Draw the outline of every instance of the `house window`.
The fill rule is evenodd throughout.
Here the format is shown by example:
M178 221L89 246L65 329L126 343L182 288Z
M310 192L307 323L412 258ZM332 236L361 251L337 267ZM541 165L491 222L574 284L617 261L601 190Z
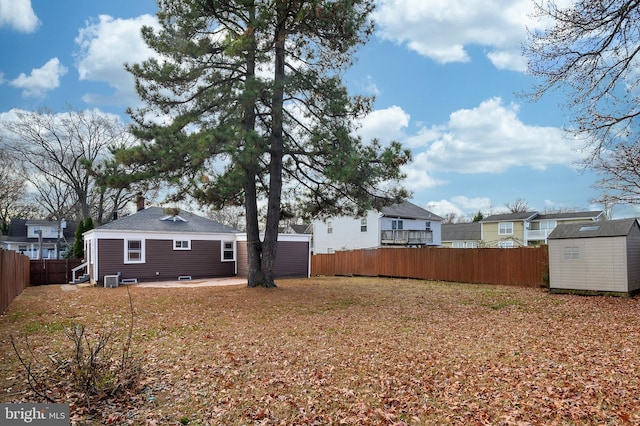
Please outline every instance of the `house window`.
M498 242L498 247L501 248L514 248L514 242L510 240L508 241L502 241Z
M335 252L336 251L332 248L328 248L327 251L328 254L334 254Z
M124 240L125 248L125 256L124 263L144 263L145 259L144 252L144 240L134 239Z
M501 235L512 235L514 226L513 227L513 222L500 222L498 225L498 234Z
M573 246L566 246L568 247L564 247L564 259L567 260L579 260L580 258L580 252L579 247Z
M470 241L465 244L467 244L467 248L477 248L478 246L477 242L475 241Z
M401 220L392 220L392 230L402 230L403 228L403 221Z
M465 248L465 243L460 241L457 241L452 243L452 248Z
M431 223L430 221L426 221L425 224L425 230L431 230Z
M234 242L230 242L224 241L222 243L222 261L234 261L235 259L235 246Z
M361 221L361 232L367 232L367 218L362 218Z
M332 234L333 232L333 225L331 221L327 222L327 232L328 234Z
M174 247L173 245L174 250L189 250L191 249L191 245L189 240L174 240Z

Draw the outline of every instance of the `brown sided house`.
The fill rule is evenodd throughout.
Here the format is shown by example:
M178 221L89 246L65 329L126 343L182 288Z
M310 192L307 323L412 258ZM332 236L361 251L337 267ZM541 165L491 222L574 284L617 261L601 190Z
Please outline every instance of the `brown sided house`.
M238 230L186 211L149 207L84 233L85 253L88 273L93 284L101 285L117 276L117 282L155 281L240 276L246 275L246 235ZM279 237L278 256L275 267L276 277L291 276L308 276L310 235L303 237L298 236L289 242L285 236Z
M550 291L557 293L611 294L628 295L640 291L640 225L635 218L559 225L548 237L549 255Z

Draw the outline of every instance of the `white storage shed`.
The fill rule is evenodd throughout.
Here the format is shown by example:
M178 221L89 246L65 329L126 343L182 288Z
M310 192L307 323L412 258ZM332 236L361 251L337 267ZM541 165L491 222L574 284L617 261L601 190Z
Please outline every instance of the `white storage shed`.
M605 294L630 295L640 290L640 226L636 218L558 225L548 237L550 292L555 293Z

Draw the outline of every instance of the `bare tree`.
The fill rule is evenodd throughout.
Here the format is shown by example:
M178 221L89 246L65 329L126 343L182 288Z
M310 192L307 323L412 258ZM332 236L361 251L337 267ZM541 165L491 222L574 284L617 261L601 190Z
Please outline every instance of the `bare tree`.
M457 217L458 217L456 213L447 213L443 215L442 216L442 224L452 224L456 223Z
M527 212L531 210L531 208L525 200L519 198L512 203L505 203L505 207L509 210L510 213L522 213Z
M6 234L8 230L8 226L11 218L23 215L27 209L27 204L26 186L24 180L19 173L19 165L18 161L1 147L0 149L0 234Z
M589 165L596 160L610 147L624 141L635 144L638 130L640 75L639 71L640 33L637 26L640 21L640 3L636 0L615 0L607 1L577 0L564 7L553 1L536 0L536 15L542 19L550 19L554 25L544 31L532 31L524 50L528 58L528 69L531 74L541 79L531 95L534 100L555 89L563 89L572 125L567 129L577 137L582 137L591 154Z
M595 170L603 177L597 182L596 186L603 190L604 194L597 201L601 202L606 205L617 204L640 204L640 145L636 144L619 144L613 149L608 151L606 155L596 161L594 165Z
M215 210L211 210L207 212L207 217L219 223L232 227L236 229L243 230L245 226L245 215L244 208L240 206L228 206L221 209Z
M107 189L98 187L90 169L93 164L104 162L110 156L109 147L127 145L133 138L117 117L109 116L96 110L84 111L76 111L70 108L66 113L56 114L49 110L34 112L20 111L16 112L17 119L4 125L12 133L13 139L7 144L7 148L22 159L26 178L32 183L39 193L38 198L44 208L53 215L73 216L83 220L91 216L102 218L107 205L105 196ZM121 193L115 192L119 201L122 197Z

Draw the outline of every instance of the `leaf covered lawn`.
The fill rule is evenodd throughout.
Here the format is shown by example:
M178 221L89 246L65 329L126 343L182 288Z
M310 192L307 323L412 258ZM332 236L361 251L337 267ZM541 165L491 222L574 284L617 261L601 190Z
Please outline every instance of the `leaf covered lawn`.
M142 362L144 377L136 389L115 399L105 399L88 411L69 394L73 424L306 425L500 424L505 425L550 424L640 424L640 299L549 295L542 289L518 288L405 280L337 277L279 281L277 289L249 289L243 286L191 288L129 288L135 310L133 352ZM26 376L11 347L10 336L28 336L36 354L60 353L65 337L62 325L77 322L94 331L116 323L125 334L130 314L127 289L84 288L63 292L59 286L28 287L0 319L0 388L3 402L38 401L26 385Z

